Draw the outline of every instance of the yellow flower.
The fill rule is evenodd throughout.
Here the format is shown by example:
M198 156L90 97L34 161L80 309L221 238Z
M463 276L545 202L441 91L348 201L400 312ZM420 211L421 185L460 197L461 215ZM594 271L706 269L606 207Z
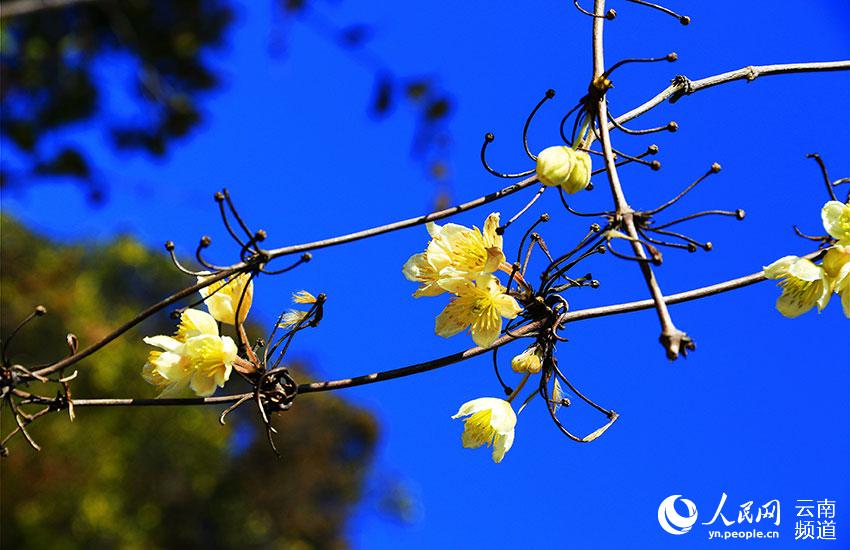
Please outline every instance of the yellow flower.
M537 160L536 171L539 181L547 186L560 186L566 193L573 194L586 188L590 181L592 163L588 153L565 146L553 146L545 149L539 153Z
M520 354L514 357L511 362L511 366L514 371L520 373L526 373L535 374L541 371L542 365L542 354L539 346L533 345Z
M200 396L208 396L213 394L216 387L223 387L230 375L233 363L237 356L237 347L233 340L226 336L219 336L217 324L211 315L199 310L186 309L181 316L181 322L174 337L160 335L144 338L144 342L160 349L150 352L148 360L142 371L143 378L149 383L164 388L159 397L166 397L181 394L188 388Z
M223 279L203 288L199 292L205 299L206 305L213 317L220 322L233 325L237 308L239 308L239 322L244 323L252 304L253 294L253 284L249 274L244 273L235 277ZM198 276L198 282L202 282L210 276Z
M305 290L302 290L292 295L293 302L300 304L314 304L317 300L315 296Z
M823 268L804 258L799 258L795 256L786 256L763 268L767 279L780 279L779 285L782 289L782 293L776 304L777 309L785 316L791 318L796 317L810 310L817 305L820 312L827 304L832 292L828 278Z
M513 446L514 434L517 418L509 402L501 399L485 397L473 400L463 404L453 418L469 417L464 420L464 431L462 435L462 443L464 448L477 448L483 445L493 446L492 458L495 463L500 463L508 450Z
M472 279L481 274L488 274L496 271L505 258L502 248L503 243L502 236L497 233L500 218L498 213L491 213L485 221L483 232L476 227L470 228L452 223L441 226L434 223L426 223L426 228L432 238L425 252L411 256L403 267L403 273L407 279L423 285L414 293L414 297L438 295L445 291L439 282L448 278L461 278Z
M474 342L480 347L488 347L498 338L502 328L502 317L513 319L522 310L515 299L507 294L496 278L491 275L483 275L473 283L463 279L448 279L440 282L444 289L456 295L436 318L435 329L436 334L445 337L450 337L469 327Z
M830 248L827 252L822 263L823 268L830 283L830 288L840 295L845 316L850 317L850 245L837 245Z
M821 213L823 224L825 229L829 235L838 240L838 245L850 245L850 203L846 204L836 201L829 201L824 206Z

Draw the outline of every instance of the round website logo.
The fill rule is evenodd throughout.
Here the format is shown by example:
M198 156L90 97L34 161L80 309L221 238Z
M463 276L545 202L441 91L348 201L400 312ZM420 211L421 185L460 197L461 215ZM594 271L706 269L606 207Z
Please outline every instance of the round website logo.
M661 527L668 533L675 535L680 535L688 532L696 522L697 518L697 512L696 505L690 499L682 498L682 495L671 495L662 501L658 509L658 521ZM679 514L674 507L677 500L681 501L687 509L687 515L685 516Z

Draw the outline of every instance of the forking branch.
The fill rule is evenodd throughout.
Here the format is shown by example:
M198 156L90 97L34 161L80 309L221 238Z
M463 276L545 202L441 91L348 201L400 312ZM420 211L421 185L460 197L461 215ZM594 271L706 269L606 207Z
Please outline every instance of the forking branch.
M550 89L530 113L523 130L524 151L537 167L509 174L490 168L484 153L495 137L488 132L480 156L488 171L499 178L522 179L497 191L444 210L322 240L268 249L261 247L267 236L265 230L252 230L240 214L226 190L215 195L226 231L240 250L238 262L224 266L213 265L202 256L212 243L210 237L201 238L194 255L202 270L192 271L178 260L173 242L165 245L176 268L199 281L157 302L81 351L69 336L70 355L50 364L31 368L9 362L6 351L16 332L44 311L28 317L3 341L2 398L11 411L17 426L0 441L2 449L13 436L21 433L34 448L38 448L26 427L48 413L66 409L73 418L74 407L127 407L227 405L220 419L244 404L255 404L273 445L269 416L287 410L298 395L343 389L422 373L492 352L497 378L508 397L489 414L515 415L511 404L532 375L540 374L538 386L524 400L519 412L536 396L541 397L559 430L577 442L590 442L599 436L618 418L618 414L597 404L567 380L554 355L558 344L567 341L558 333L570 322L654 308L661 324L661 341L671 361L695 348L692 339L674 324L668 305L726 292L782 275L774 268L710 286L665 296L652 267L661 263L660 247L690 251L712 247L670 227L698 217L713 215L744 219L743 211L706 210L658 224L653 217L681 199L700 182L721 169L717 163L676 196L652 210L636 211L628 204L617 168L631 162L657 171L661 163L644 158L659 152L653 145L645 153L630 155L613 147L612 130L631 135L677 130L676 123L645 130L631 130L622 126L670 99L671 103L686 95L725 83L771 75L849 70L850 61L753 66L693 81L681 76L654 98L616 118L610 115L607 95L615 69L627 63L675 62L677 55L625 60L605 68L603 26L617 15L600 0L595 0L592 13L575 4L580 12L592 17L593 72L588 92L561 120L561 134L566 144L535 155L528 146L527 131L537 111L556 94ZM439 335L448 336L469 327L477 346L451 355L403 367L337 380L297 383L282 362L297 333L320 325L327 297L304 292L295 302L310 305L309 311L293 310L280 316L267 342L252 344L242 323L251 303L254 278L285 273L310 260L313 251L375 237L390 232L431 223L499 200L531 187L537 190L527 204L501 226L495 212L486 219L483 231L454 225L445 230L429 224L432 240L424 253L415 255L405 265L405 275L422 285L415 296L449 295L450 301L437 321ZM146 319L192 296L200 291L202 299L176 311L182 322L175 337L158 336L145 341L180 357L180 368L191 368L190 340L215 334L216 346L233 346L234 353L221 351L224 380L202 390L193 377L191 387L200 397L120 398L72 399L69 387L77 373L66 376L67 369L90 357ZM571 311L563 292L600 286L590 273L576 277L572 272L578 264L605 252L638 264L651 299ZM537 202L557 177L561 202L568 214L600 218L566 254L551 250L540 227L551 218L545 213L526 227L513 264L505 259L502 237ZM574 436L558 419L559 409L571 406L563 385L576 397L608 417L605 424L585 437ZM569 206L564 195L591 188L590 176L605 171L614 206L609 212L582 213ZM499 373L498 349L522 338L533 343L510 363L514 370L525 375L515 389L507 385ZM821 272L828 274L842 239L827 227L828 236L805 237L820 243L819 250L797 260L808 262L824 260ZM254 389L250 392L211 396L216 386L224 386L231 368ZM536 287L527 271L532 253L543 254L549 262ZM463 405L457 416L470 416L466 430L480 429L474 419L482 410L481 398ZM504 455L504 432L486 432L471 436L475 442L502 445L497 461ZM153 383L170 384L173 372L154 364ZM199 328L206 318L192 307L206 304L219 327ZM60 386L56 398L29 390L40 383ZM823 160L813 154L822 170L834 203L834 188L845 180L830 181ZM298 253L301 257L289 265L271 271L269 263ZM635 2L675 17L685 25L690 19L655 4ZM784 282L800 301L812 290ZM611 243L627 239L634 256L618 251ZM238 345L218 331L221 325L232 325ZM589 155L601 156L605 168L592 172ZM493 310L496 318L481 319L481 311ZM496 274L509 275L504 287ZM40 407L30 414L22 408ZM572 119L572 133L564 129ZM222 315L222 301L230 308ZM502 331L502 317L510 320ZM597 140L602 151L591 149Z

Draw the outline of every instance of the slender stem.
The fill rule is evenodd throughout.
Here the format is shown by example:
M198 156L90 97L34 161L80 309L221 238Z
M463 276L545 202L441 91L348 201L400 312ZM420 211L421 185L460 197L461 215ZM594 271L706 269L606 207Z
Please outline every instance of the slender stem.
M506 399L509 403L513 401L526 384L528 380L532 373L526 373L512 393Z
M684 95L689 95L698 91L738 80L752 81L761 76L814 72L850 71L850 60L840 60L842 61L778 64L755 66L750 66L692 81L685 78L675 78L673 83L648 101L616 118L617 123L622 124L638 117L668 100L674 102Z
M35 376L46 376L70 366L97 351L152 315L188 296L202 289L239 271L238 267L226 269L208 277L203 281L185 288L155 304L147 308L103 338L90 346L45 368L35 371Z
M303 384L299 386L298 393L305 393L334 390L363 385L406 376L428 371L462 361L492 350L516 339L504 334L489 348L476 347L449 356L392 370L376 372L351 378ZM663 303L672 304L690 301L737 289L765 280L764 271L712 285L662 297ZM644 300L567 312L561 316L561 322L572 322L606 316L643 310L654 307L655 300ZM536 321L523 326L513 332L513 336L522 336L540 328L542 322ZM822 253L818 250L804 257L811 259Z
M332 238L270 250L268 252L271 259L286 255L319 249L351 242L419 225L449 217L454 215L498 200L537 183L538 179L535 175L501 189L493 193L480 197L468 202L425 215L411 218L372 228Z
M647 256L639 239L633 217L633 212L626 199L620 182L612 147L607 114L607 100L604 94L599 98L597 115L599 120L600 139L611 191L615 203L617 216L621 219L627 234L632 237L630 243L637 258L646 260ZM663 294L648 261L638 261L638 263L655 305L662 329L661 341L667 351L668 358L673 359L677 358L685 335L675 327L663 298ZM604 50L603 39L604 17L595 17L593 23L593 70L594 82L604 74ZM594 13L598 16L604 14L606 0L595 0Z
M253 397L253 391L248 393L218 396L214 397L182 398L135 399L135 398L78 399L74 399L73 403L75 407L98 407L121 406L136 406L140 407L149 406L181 406L214 405L236 402L245 397Z

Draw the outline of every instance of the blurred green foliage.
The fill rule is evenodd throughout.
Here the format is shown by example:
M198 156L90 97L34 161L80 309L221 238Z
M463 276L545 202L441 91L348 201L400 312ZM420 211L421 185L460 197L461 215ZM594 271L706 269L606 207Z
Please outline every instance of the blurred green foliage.
M28 185L48 177L64 177L85 187L92 202L102 201L107 187L85 148L74 142L74 130L89 127L103 131L117 149L141 150L160 157L174 141L189 135L203 119L201 103L205 94L218 86L220 77L209 61L227 37L237 3L227 0L182 0L176 3L151 0L66 0L54 8L31 1L29 8L18 11L21 0L0 0L8 14L0 22L0 111L2 144L16 153L17 163L6 158L0 168L0 187ZM311 0L277 0L284 21L305 24L335 44L374 75L375 86L369 110L378 120L388 116L398 107L404 107L416 118L411 153L438 185L438 207L448 201L450 139L447 124L455 102L432 75L405 75L408 67L390 67L378 53L368 48L373 28L361 22L342 26L323 14L330 6ZM133 94L123 109L134 113L115 113L116 97L109 92L117 85Z
M0 545L5 548L147 548L170 547L248 548L344 548L344 523L360 496L378 432L373 416L328 394L297 398L291 410L276 417L278 459L269 448L255 409L246 407L229 416L226 427L217 422L221 407L77 408L73 424L65 411L38 419L28 430L44 450L36 452L18 435L9 443L9 456L1 460ZM67 354L66 333L75 332L84 348L144 307L189 283L162 255L152 253L128 237L103 245L62 246L37 237L9 217L2 217L0 320L4 336L39 303L48 308L48 314L33 321L15 339L10 350L11 362L33 367ZM150 319L81 364L72 388L75 397L153 397L157 391L142 380L140 370L148 351L140 340L143 335L173 332L175 322L164 314ZM14 425L7 408L1 416L4 435ZM34 383L29 391L54 392L56 388ZM302 367L295 374L302 380L308 375Z
M202 120L198 102L202 93L215 87L219 83L204 55L221 44L232 17L230 6L221 0L182 0L178 2L160 2L153 0L133 0L118 2L68 2L60 9L39 9L4 19L0 28L0 112L3 120L1 137L32 161L30 169L34 175L65 175L85 179L93 173L85 152L68 142L57 149L45 145L47 138L63 128L106 114L100 121L118 148L144 149L154 155L162 155L172 140L186 135ZM131 77L140 116L121 120L108 110L110 99L97 62L105 56L129 60ZM4 167L3 183L9 178L8 168ZM98 199L98 188L92 186L93 198ZM11 7L15 1L2 1L4 7Z

